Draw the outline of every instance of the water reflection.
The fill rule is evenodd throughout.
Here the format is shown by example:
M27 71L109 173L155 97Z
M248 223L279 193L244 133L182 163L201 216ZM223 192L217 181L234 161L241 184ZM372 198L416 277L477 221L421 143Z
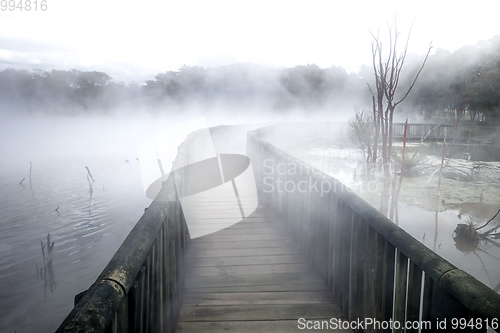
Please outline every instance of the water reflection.
M85 168L87 171L87 178L89 186L89 202L88 206L89 212L89 217L91 217L91 203L93 191L92 185L94 182L95 181L88 167L86 165Z
M380 167L373 167L356 161L356 156L347 158L356 153L343 147L333 148L334 144L319 145L315 142L306 142L308 144L284 146L284 150L290 152L305 162L335 177L374 207L382 211L401 227L432 250L461 269L467 272L496 291L500 291L500 243L498 239L500 235L500 214L485 228L478 231L490 234L480 243L469 247L454 235L457 225L464 222L465 217L469 215L482 225L498 212L500 199L500 177L495 177L494 170L500 170L500 162L489 162L489 173L483 172L480 179L474 178L463 180L446 175L442 184L440 197L437 192L437 180L432 177L436 170L430 170L431 178L428 173L422 176L404 178L401 192L397 201L391 193L399 193L391 191L392 187L384 184L384 170ZM397 184L392 164L390 172L392 183ZM425 165L435 165L434 160L430 159ZM451 161L457 165L460 161ZM463 168L470 167L466 164Z
M52 264L53 260L53 256L54 242L50 243L50 234L47 234L47 241L45 245L41 240L41 247L44 266L40 270L39 275L37 267L37 276L44 280L44 298L46 298L48 293L47 292L47 285L49 288L51 294L55 288L56 290L57 284L54 278L54 273ZM45 248L47 248L47 258L45 255Z

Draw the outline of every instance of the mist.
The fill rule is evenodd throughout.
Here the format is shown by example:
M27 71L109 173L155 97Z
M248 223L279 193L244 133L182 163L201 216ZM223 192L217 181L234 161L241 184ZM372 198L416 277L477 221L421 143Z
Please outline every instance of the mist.
M45 318L52 309L58 309L41 331L52 331L71 308L73 296L91 284L150 203L141 184L139 146L154 134L181 123L203 116L210 127L222 125L246 125L234 130L233 136L244 141L246 130L269 126L265 139L294 156L352 186L354 191L363 189L360 172L364 167L360 152L347 138L348 122L360 110L372 113L372 97L367 85L373 85L373 68L363 65L357 73L347 71L341 66L323 68L310 63L287 68L273 68L250 63L236 63L217 67L182 66L178 70L161 72L143 82L116 82L105 72L74 70L26 70L4 69L0 73L0 192L4 222L0 224L2 239L0 250L7 264L0 266L0 275L12 289L1 291L4 301L0 308L8 308L7 303L17 305L3 317L7 319L0 330L32 330L36 325L36 318ZM458 117L456 86L464 83L462 74L474 72L474 87L467 99L470 103L466 113L481 126L487 120L498 119L499 93L490 88L498 73L493 61L498 45L498 38L451 53L441 50L432 54L407 100L394 113L394 122L435 123L443 119L452 125ZM41 260L40 244L48 233L55 245L54 275L59 287L49 290L41 282L38 266ZM410 53L401 78L402 94L410 86L424 56ZM240 154L245 154L243 144L225 143ZM455 224L455 210L442 218ZM413 206L405 209L415 215L424 214ZM415 201L416 192L410 189L407 202ZM32 313L34 319L23 323L24 313ZM23 294L23 286L32 284L29 295ZM452 247L454 242L448 237L442 243ZM21 297L30 297L24 308ZM488 200L497 198L493 190ZM96 180L89 178L86 167ZM375 202L368 194L364 199ZM22 275L24 285L18 282ZM479 76L489 78L483 82Z

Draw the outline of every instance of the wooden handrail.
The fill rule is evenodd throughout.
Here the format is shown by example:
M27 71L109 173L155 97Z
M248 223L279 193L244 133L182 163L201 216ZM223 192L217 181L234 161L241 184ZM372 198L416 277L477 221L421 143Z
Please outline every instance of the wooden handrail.
M149 206L103 271L87 291L75 298L75 306L55 332L128 332L157 331L174 332L181 305L184 279L184 255L188 239L187 229L176 189L182 186L181 182L182 176L172 172L163 185L155 200ZM188 159L187 148L193 139L188 138L179 148L176 162Z
M310 166L261 138L274 127L266 127L248 133L247 154L251 158L258 189L276 215L286 223L287 229L331 288L342 310L349 320L372 318L380 321L392 319L400 321L421 319L435 326L438 319L447 319L448 329L452 324L452 318L480 318L490 322L500 320L500 296L470 275L456 267L426 247L334 178ZM282 163L295 172L267 172L263 168ZM316 182L331 190L325 193L310 188L298 187L300 182L307 184ZM291 183L280 191L264 186L278 182L282 184ZM485 331L485 324L482 328L474 331Z

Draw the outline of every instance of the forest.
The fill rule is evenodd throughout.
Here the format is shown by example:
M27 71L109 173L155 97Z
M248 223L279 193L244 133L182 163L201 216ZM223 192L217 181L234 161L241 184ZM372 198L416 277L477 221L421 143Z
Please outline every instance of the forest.
M32 114L61 114L59 115L110 113L125 109L144 110L152 112L182 112L193 106L202 106L208 109L230 108L236 113L250 108L285 114L291 110L301 110L311 113L328 111L333 115L353 111L355 107L371 109L372 102L368 86L374 80L373 67L363 65L357 73L349 73L340 66L321 68L313 64L302 65L291 68L271 68L249 63L237 63L231 65L209 68L184 65L176 71L168 71L157 74L154 79L143 82L116 82L105 72L55 69L49 70L34 69L30 70L8 68L0 71L0 112L7 114L17 113ZM427 62L409 96L397 111L402 117L431 121L448 117L458 122L466 115L465 119L476 121L497 121L500 117L500 35L491 39L458 49L453 52L437 48L428 58ZM422 62L423 55L409 54L402 72L400 87L409 86Z

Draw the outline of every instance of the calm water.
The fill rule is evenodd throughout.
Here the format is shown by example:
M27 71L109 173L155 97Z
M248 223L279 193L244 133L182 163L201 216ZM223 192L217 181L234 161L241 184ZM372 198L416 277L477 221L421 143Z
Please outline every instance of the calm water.
M86 117L0 117L0 332L53 332L73 307L73 297L88 288L109 261L150 203L143 190L137 157L138 146L151 136L181 122L195 118L188 114L176 116L140 113L134 111L133 115ZM49 252L47 244L47 233L54 244L52 251L52 265L46 265ZM90 190L85 166L88 166L95 180ZM210 119L209 126L220 124L224 119ZM29 178L30 172L30 162L32 162L31 183Z
M0 234L0 332L53 332L71 308L75 294L87 289L110 259L149 203L143 192L137 161L126 163L122 160L101 158L93 160L53 161L49 164L38 163L33 165L31 185L29 181L29 165L24 172L16 171L2 173L0 180L0 207L1 213ZM43 254L48 258L47 233L54 244L52 251L52 270L44 264ZM85 166L89 167L95 180L90 191ZM18 182L28 173L22 185ZM41 241L45 247L42 254Z
M73 297L90 286L111 258L150 203L143 191L137 157L137 148L145 138L170 124L164 118L147 122L136 119L120 120L113 118L80 118L25 119L9 120L0 123L0 250L0 332L53 332L73 307ZM52 267L46 265L49 252L47 244L47 233L54 244L52 251ZM88 166L95 180L90 191L86 167ZM29 178L30 160L32 164L31 183Z
M136 148L149 136L174 124L167 119L159 117L147 119L135 118L118 120L114 118L66 118L6 120L0 124L0 332L53 332L72 308L74 296L90 286L121 244L149 204L142 187ZM452 236L457 223L465 223L457 217L459 210L450 210L437 213L399 203L399 224L417 239L457 266L465 270L490 287L496 289L500 282L500 247L486 243L473 251L464 251L456 246ZM342 166L325 170L349 186L353 181L351 168ZM325 155L324 149L310 146L304 160L317 167L324 167L320 161ZM46 265L48 254L47 233L54 244L52 251L52 265ZM95 180L90 190L85 166L88 166ZM32 164L31 183L29 177L31 160Z

